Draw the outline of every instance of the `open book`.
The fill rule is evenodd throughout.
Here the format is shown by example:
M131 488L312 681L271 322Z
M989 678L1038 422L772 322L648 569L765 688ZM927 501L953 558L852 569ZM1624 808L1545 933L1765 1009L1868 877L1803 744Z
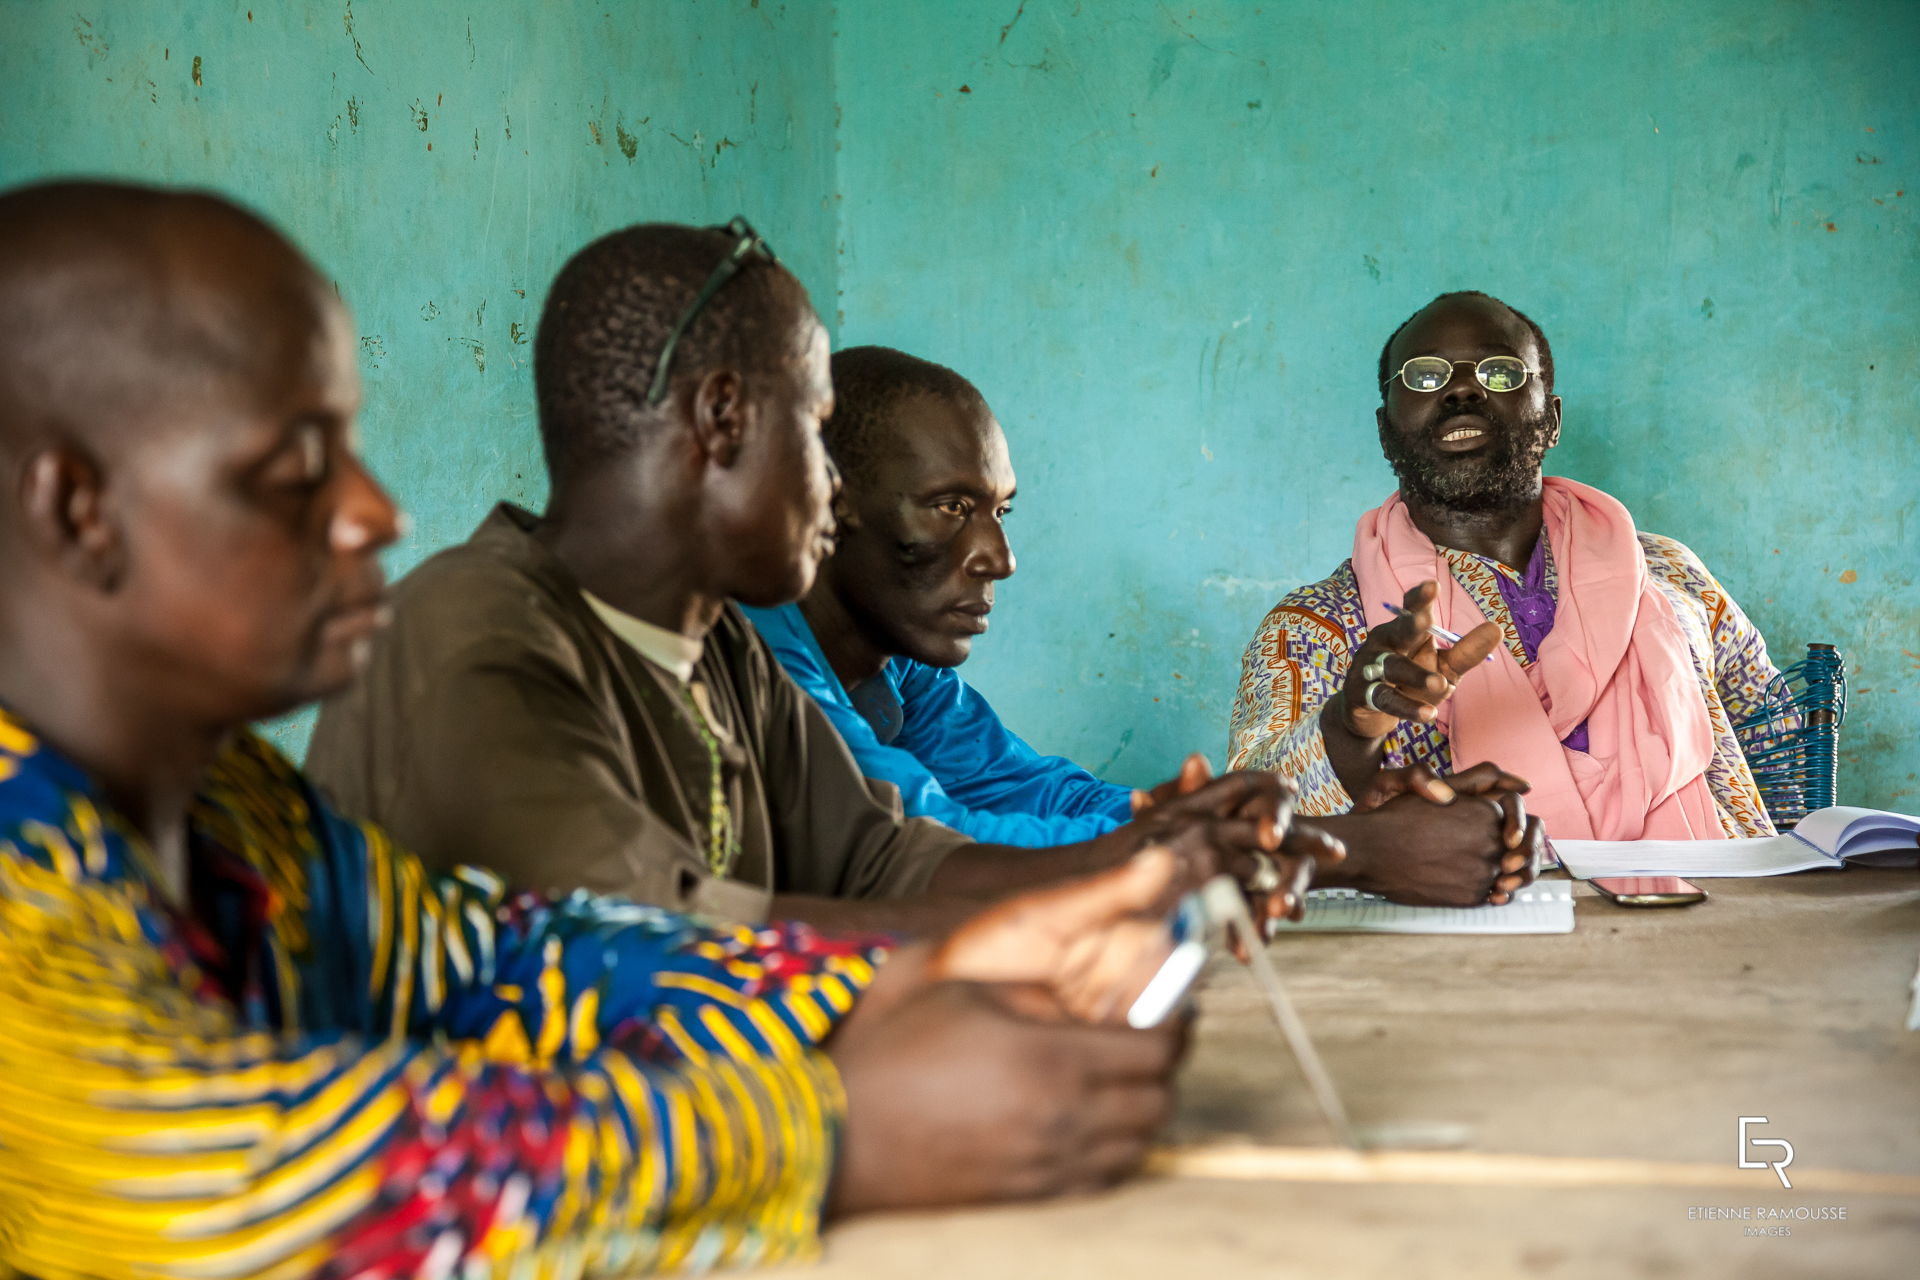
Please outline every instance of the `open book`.
M1790 833L1772 837L1727 840L1553 841L1553 847L1571 875L1584 879L1621 876L1664 875L1698 878L1765 876L1848 865L1909 866L1920 864L1920 817L1849 806L1833 806L1809 814Z

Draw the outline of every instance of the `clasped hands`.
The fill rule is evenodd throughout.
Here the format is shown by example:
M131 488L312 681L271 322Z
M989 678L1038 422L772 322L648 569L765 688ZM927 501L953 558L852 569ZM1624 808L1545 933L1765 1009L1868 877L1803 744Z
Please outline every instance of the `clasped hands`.
M1538 822L1527 818L1523 800L1529 784L1493 764L1483 763L1441 779L1425 765L1384 768L1386 736L1402 722L1432 726L1462 679L1483 663L1501 642L1498 625L1484 621L1447 648L1438 648L1431 629L1438 585L1428 580L1404 594L1403 612L1371 631L1352 656L1343 683L1321 709L1320 724L1329 762L1355 801L1346 822L1374 828L1372 840L1346 835L1350 845L1373 856L1352 859L1339 881L1413 905L1468 906L1483 901L1499 905L1532 880L1545 853L1545 838ZM1498 824L1499 840L1492 847L1474 831L1490 811ZM1449 811L1444 817L1432 811L1435 804Z
M1209 850L1213 861L1189 855L1199 884L1211 874L1231 873L1247 890L1254 919L1301 918L1307 886L1358 888L1410 905L1471 906L1484 902L1499 906L1534 879L1545 853L1544 830L1525 811L1526 780L1486 763L1442 779L1424 765L1374 769L1349 814L1309 819L1294 814L1296 787L1268 772L1242 771L1212 780L1204 756L1190 756L1174 779L1135 795L1135 820L1112 837L1159 822L1174 824L1177 834L1164 837L1170 847ZM1270 824L1249 823L1251 814L1270 818Z

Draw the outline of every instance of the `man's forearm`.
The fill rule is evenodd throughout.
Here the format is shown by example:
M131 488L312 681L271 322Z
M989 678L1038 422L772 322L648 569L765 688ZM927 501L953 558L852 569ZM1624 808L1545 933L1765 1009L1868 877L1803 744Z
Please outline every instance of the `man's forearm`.
M1350 796L1358 797L1364 792L1385 761L1385 737L1370 739L1357 736L1345 724L1338 705L1340 694L1337 690L1321 709L1318 720L1326 757L1336 776Z
M1092 874L1120 864L1134 851L1125 841L1109 837L1043 849L985 844L966 845L948 854L933 874L928 887L936 894L964 896L978 901L993 900L1018 890Z
M925 894L891 899L848 899L796 894L776 894L769 912L770 919L801 920L820 929L835 932L881 932L906 937L923 937L945 932L993 902L1032 887L1088 875L1120 864L1134 851L1125 842L1111 836L1045 849L977 843L960 846L945 856L930 877Z
M1311 882L1311 888L1340 888L1373 890L1375 885L1374 870L1378 853L1373 835L1364 816L1351 813L1313 818L1313 824L1341 841L1346 847L1348 857L1336 864L1317 864Z
M943 933L980 911L991 899L957 894L940 893L900 899L843 899L801 894L775 894L769 912L770 920L799 920L825 933L854 934L879 933L906 938L931 936Z

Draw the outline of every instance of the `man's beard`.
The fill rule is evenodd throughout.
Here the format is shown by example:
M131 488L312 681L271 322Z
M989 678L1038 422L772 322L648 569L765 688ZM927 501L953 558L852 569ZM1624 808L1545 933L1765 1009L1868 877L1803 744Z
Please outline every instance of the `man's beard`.
M1483 513L1517 506L1538 496L1542 461L1551 444L1552 420L1545 410L1517 418L1510 429L1496 428L1493 444L1471 460L1439 451L1429 437L1411 440L1383 422L1379 431L1382 449L1400 483L1402 497L1428 506L1461 512Z

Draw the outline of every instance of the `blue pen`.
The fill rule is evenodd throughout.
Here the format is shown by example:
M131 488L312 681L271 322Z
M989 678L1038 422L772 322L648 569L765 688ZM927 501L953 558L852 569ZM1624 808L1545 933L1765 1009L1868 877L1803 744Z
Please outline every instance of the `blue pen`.
M1429 633L1438 639L1445 641L1451 645L1457 645L1462 641L1463 637L1447 629L1435 625L1428 628ZM1403 607L1388 603L1383 603L1383 607L1396 617L1412 617L1411 613ZM1493 654L1489 653L1484 659L1487 664L1495 661Z

